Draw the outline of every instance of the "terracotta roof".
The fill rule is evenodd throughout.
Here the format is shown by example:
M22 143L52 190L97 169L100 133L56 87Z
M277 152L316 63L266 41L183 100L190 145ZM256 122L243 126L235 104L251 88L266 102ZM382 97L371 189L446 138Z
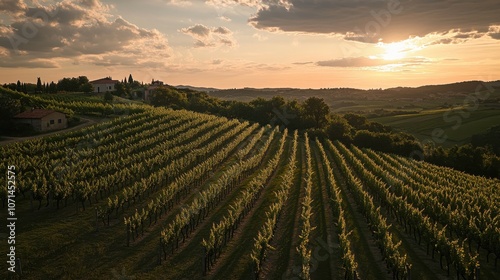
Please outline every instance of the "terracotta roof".
M109 78L101 78L103 79L93 80L95 81L91 81L88 83L95 84L112 84L120 82L117 80L113 80Z
M52 110L40 109L35 109L31 110L28 110L19 114L15 116L14 117L14 118L29 119L39 119L56 112L57 111Z

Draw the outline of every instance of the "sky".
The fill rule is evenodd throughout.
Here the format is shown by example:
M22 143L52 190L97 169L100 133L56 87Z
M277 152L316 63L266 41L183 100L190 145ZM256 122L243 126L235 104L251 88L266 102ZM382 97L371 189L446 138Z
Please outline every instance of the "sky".
M221 88L265 87L324 88L348 87L365 89L440 84L470 80L500 80L500 6L497 0L470 1L462 0L183 0L67 0L63 1L37 0L1 0L0 5L0 84L20 81L35 83L39 76L43 82L56 81L64 77L86 76L91 80L109 76L121 80L131 74L135 80L149 82L153 79L172 85L186 85Z

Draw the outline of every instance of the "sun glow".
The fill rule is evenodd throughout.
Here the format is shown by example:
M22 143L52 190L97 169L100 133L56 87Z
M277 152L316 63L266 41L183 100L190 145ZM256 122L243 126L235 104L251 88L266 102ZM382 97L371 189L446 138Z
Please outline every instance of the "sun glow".
M390 43L386 44L382 42L378 43L378 46L382 48L384 52L381 57L385 60L399 60L405 58L407 53L421 49L421 48L414 44L414 43L407 41L400 41L402 42Z

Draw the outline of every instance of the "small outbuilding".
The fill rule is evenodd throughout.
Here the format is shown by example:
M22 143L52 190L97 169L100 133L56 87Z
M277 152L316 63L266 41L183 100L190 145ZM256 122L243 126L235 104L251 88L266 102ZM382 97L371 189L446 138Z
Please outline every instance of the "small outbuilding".
M64 113L58 112L53 110L39 109L31 109L14 116L17 123L28 124L37 132L42 132L67 128L68 124L66 116Z
M94 93L108 92L115 91L115 84L119 82L118 80L114 80L109 77L105 77L107 78L97 79L99 80L90 81L89 83L93 85L94 91Z

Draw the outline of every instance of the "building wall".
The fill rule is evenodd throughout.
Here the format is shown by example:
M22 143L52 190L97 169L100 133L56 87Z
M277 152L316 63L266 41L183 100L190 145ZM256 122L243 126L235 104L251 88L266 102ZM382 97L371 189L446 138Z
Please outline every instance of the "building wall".
M41 126L41 131L45 131L62 129L67 128L67 120L65 114L57 112L55 112L42 118L41 121L40 128Z
M19 123L23 123L31 125L35 131L40 132L63 129L68 127L68 123L65 114L57 112L51 114L44 117L40 119L17 119L16 121Z
M22 123L31 125L35 131L40 132L42 131L41 127L41 119L16 119L17 124L18 123Z
M115 84L93 84L94 89L94 93L102 92L115 91Z

